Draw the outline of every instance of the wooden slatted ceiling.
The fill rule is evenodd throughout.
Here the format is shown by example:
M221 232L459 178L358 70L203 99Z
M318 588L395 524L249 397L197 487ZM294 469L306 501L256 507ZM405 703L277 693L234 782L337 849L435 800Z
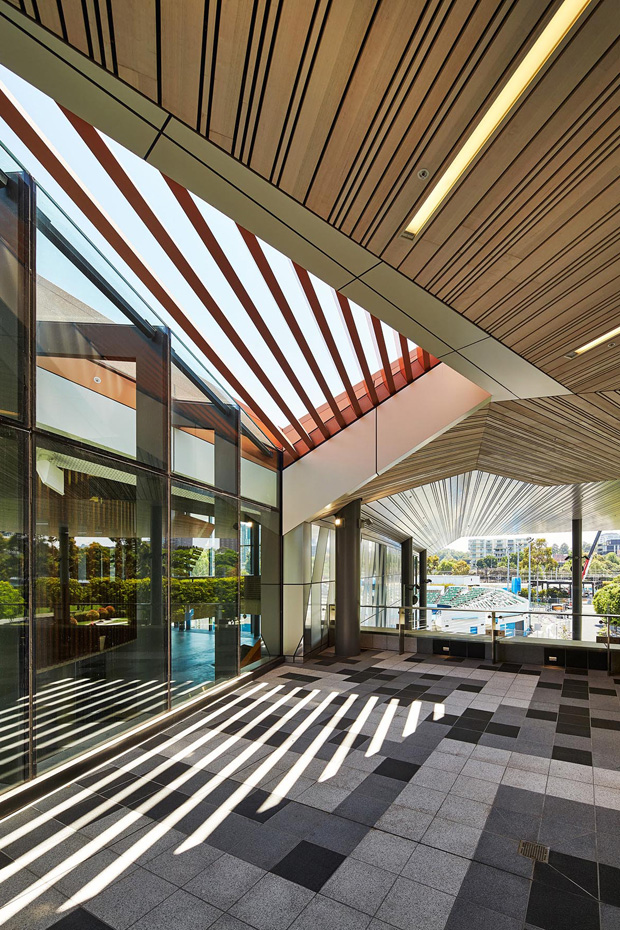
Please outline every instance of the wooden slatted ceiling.
M410 0L254 0L132 0L13 0L15 5L214 142L577 393L620 389L620 350L599 349L569 362L564 354L618 324L618 151L620 120L617 103L620 26L616 0L592 0L580 22L532 84L517 107L418 239L412 243L399 236L406 222L559 5L559 0L429 0L415 3ZM422 166L431 173L426 183L416 177Z

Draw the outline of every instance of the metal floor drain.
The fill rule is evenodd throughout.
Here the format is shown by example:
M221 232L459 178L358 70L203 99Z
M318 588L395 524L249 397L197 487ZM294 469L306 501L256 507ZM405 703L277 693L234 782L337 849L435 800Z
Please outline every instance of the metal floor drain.
M519 842L518 853L523 856L534 860L538 862L547 863L549 862L549 856L550 848L542 844L523 840Z

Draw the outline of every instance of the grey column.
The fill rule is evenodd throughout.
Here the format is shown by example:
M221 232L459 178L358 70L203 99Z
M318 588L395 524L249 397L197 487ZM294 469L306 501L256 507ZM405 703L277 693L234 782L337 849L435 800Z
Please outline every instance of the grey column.
M582 640L582 619L581 615L582 609L582 519L573 519L572 524L572 598L573 627L572 636L573 640Z
M336 525L336 614L335 647L336 656L354 656L360 653L360 600L361 566L360 552L361 536L360 522L362 502L358 499L347 504L335 517L341 522Z
M426 610L422 609L427 607L427 549L419 551L419 587L420 627L426 628L427 624L427 617Z
M413 554L413 541L410 537L401 544L401 579L403 591L402 598L402 606L406 608L412 608L412 602L414 579ZM405 610L405 626L408 630L412 628L412 610Z

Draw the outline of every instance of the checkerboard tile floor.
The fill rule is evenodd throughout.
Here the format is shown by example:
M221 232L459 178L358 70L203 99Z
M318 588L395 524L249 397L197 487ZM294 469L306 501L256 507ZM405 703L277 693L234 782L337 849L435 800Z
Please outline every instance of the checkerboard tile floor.
M601 672L482 664L473 660L365 651L355 659L341 660L327 653L304 667L282 666L121 756L109 764L0 823L0 927L24 930L161 930L480 930L609 930L620 927L620 682ZM550 849L548 863L519 855L520 840L540 843Z

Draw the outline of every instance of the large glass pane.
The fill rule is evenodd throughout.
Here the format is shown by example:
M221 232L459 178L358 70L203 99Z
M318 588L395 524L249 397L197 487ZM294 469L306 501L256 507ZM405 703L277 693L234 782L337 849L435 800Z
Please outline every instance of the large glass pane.
M241 668L281 654L281 620L280 597L281 561L280 540L280 513L248 502L241 502L240 544L241 600Z
M331 527L322 525L312 524L310 528L311 563L311 581L307 587L306 618L304 632L304 651L309 652L328 644L330 618L329 613L330 605L335 604L335 530Z
M173 337L172 362L172 427L173 471L181 476L197 480L234 494L238 492L238 470L239 408L213 381L205 370L177 339Z
M171 565L172 569L171 591L172 703L178 704L206 689L216 681L228 679L238 674L240 641L238 602L239 580L238 513L236 500L186 484L174 483L172 490Z
M17 164L4 150L0 148L0 170L4 175L0 180L0 414L21 420L25 420L25 386L26 380L28 316L27 297L27 286L29 243L30 230L25 218L28 213L28 202L30 190L26 177Z
M136 459L140 463L160 468L167 467L167 401L169 362L169 334L149 308L48 198L40 192L37 213L37 425L88 444Z
M280 455L277 450L246 413L241 411L241 496L275 507L279 507L279 479Z
M167 644L163 574L166 528L166 482L159 476L74 450L69 444L43 444L37 448L37 481L36 592L35 643L37 695L35 730L38 771L105 741L167 709Z
M0 721L0 790L21 782L26 776L26 755L28 743L27 596L25 577L25 473L25 442L23 434L0 427Z

